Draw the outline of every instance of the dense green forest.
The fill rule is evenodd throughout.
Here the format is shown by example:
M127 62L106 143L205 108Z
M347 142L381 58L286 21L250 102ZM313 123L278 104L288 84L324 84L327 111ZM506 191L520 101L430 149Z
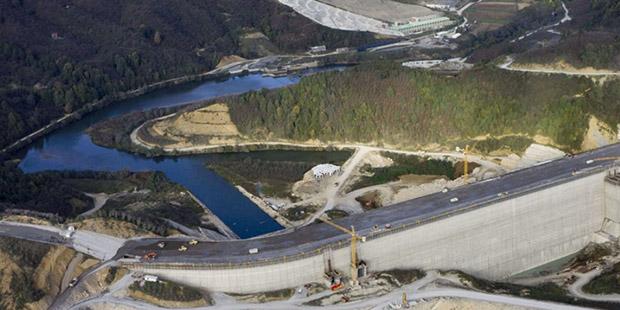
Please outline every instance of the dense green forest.
M9 209L15 209L39 212L41 213L25 213L35 216L42 216L55 221L61 221L74 218L93 207L92 199L83 192L110 194L124 192L125 194L110 197L104 206L92 216L117 219L135 224L142 229L162 235L166 235L171 226L163 219L166 218L191 227L202 226L201 217L204 211L190 196L184 194L185 188L168 180L162 172L138 172L120 171L116 172L74 171L47 172L24 174L14 163L6 162L0 166L0 212Z
M265 90L227 98L233 120L242 133L256 139L282 138L300 141L315 139L326 141L377 142L407 147L432 143L440 143L488 134L495 136L517 133L531 135L540 134L552 138L558 146L568 149L579 149L587 128L588 114L593 114L615 127L620 111L620 81L611 81L599 87L586 78L537 75L509 72L491 67L483 67L463 72L455 77L424 71L412 70L387 63L357 67L343 72L333 72L305 77L299 84L283 89L269 91Z
M5 146L23 136L47 124L53 119L77 110L87 103L118 92L137 88L150 83L183 75L203 72L213 69L223 55L240 54L246 58L257 55L242 55L241 42L245 33L259 31L266 35L271 45L283 52L302 51L313 45L326 44L331 48L364 44L375 40L371 34L339 31L323 27L297 14L287 7L270 0L254 0L250 6L246 0L195 0L161 1L144 0L130 1L114 0L102 1L0 0L0 133L0 148Z
M159 235L166 235L171 227L164 219L169 219L178 223L191 227L201 226L201 217L204 211L190 196L185 194L186 189L180 185L172 182L162 172L131 172L127 171L109 172L85 171L65 171L53 173L62 178L62 182L74 188L84 192L99 193L103 192L111 194L123 192L122 194L110 196L103 207L91 216L95 217L112 218L134 224L144 230L153 232Z
M64 183L61 174L51 172L47 173L25 174L13 163L6 162L0 166L0 211L13 208L18 209L22 209L53 214L65 217L73 216L86 211L92 207L92 199L88 197L73 187Z

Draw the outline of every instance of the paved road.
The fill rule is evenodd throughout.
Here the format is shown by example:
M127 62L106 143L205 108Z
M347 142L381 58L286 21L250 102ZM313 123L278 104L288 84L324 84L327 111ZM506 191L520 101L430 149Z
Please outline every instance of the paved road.
M89 231L81 230L77 230L70 238L66 238L61 235L62 230L56 227L41 225L36 225L4 221L0 221L0 236L10 237L51 244L68 246L79 252L89 255L102 260L107 260L114 257L125 241L125 239L116 238L111 236Z
M577 279L573 284L569 286L569 290L572 295L582 299L605 302L609 302L620 303L620 294L593 294L587 293L583 291L583 287L587 284L592 280L600 275L605 271L613 268L613 266L620 260L616 259L607 262L602 266L585 273L576 273Z
M570 310L582 310L586 308L545 301L541 301L520 297L479 292L458 288L443 288L425 287L430 283L442 277L432 270L426 277L387 294L381 296L373 297L353 302L321 307L326 309L341 310L364 309L387 309L391 303L396 304L400 303L402 292L407 292L408 300L411 304L422 299L445 298L459 298L494 303L500 305L509 305L523 307L529 309ZM316 307L304 306L303 303L319 298L323 295L332 294L329 290L321 293L307 297L282 301L269 302L260 304L248 304L229 299L217 298L215 307L221 309L316 309ZM133 309L164 309L147 303L127 298L113 296L113 294L109 293L104 295L89 299L73 307L78 308L99 304L103 304L129 307ZM187 308L182 310L199 309L212 309L205 307L198 308Z
M67 267L63 276L61 283L61 292L66 290L69 286L69 284L73 277L72 277L75 272L76 267L82 262L84 256L83 253L77 253L77 254L71 261Z
M569 11L564 2L561 2L562 7L564 11L564 17L558 22L554 24L543 26L537 29L530 31L516 39L514 39L509 42L514 43L520 41L528 37L541 31L548 30L552 28L556 27L564 23L571 21L572 19L569 14Z
M333 209L335 206L336 199L341 196L340 192L344 185L351 175L361 162L371 150L371 148L363 146L359 146L355 151L353 155L345 162L341 168L341 173L331 180L332 184L329 184L327 188L323 194L326 199L326 202L322 209L318 211L305 222L304 225L310 224L316 220L327 211Z
M613 160L597 161L588 165L587 160L612 156L620 156L620 144L614 144L599 149L509 173L499 177L457 188L446 193L437 193L369 212L353 215L336 222L346 227L354 225L360 234L373 237L372 227L376 225L383 226L390 223L394 227L405 225L415 225L417 221L422 221L459 212L465 212L473 207L481 207L497 201L524 194L603 171L613 165ZM263 261L280 261L290 256L313 252L321 248L331 246L339 242L347 243L348 236L326 224L316 224L294 229L291 233L253 239L216 242L202 242L180 255L177 249L183 241L168 241L164 249L159 249L156 245L160 239L129 240L119 251L118 255L141 256L150 251L155 251L159 254L156 262L223 264ZM260 253L251 255L247 252L253 248L260 248ZM449 201L455 196L460 200L454 204ZM499 198L498 193L508 193Z
M0 221L0 236L17 238L32 241L56 245L61 245L70 246L71 243L69 239L63 237L58 233L62 230L51 227L22 224Z

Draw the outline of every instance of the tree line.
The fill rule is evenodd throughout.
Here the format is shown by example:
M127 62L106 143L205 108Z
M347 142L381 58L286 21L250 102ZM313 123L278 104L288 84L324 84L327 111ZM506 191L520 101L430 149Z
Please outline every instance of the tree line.
M535 75L505 71L491 67L479 67L453 77L426 71L412 70L388 63L364 65L342 72L332 72L305 77L299 84L279 90L265 90L229 97L225 101L229 104L233 121L242 133L254 139L265 140L276 138L304 141L309 139L350 142L376 142L400 146L411 147L489 134L496 136L518 133L530 135L542 134L553 139L558 146L575 150L581 145L588 121L588 114L593 114L607 121L615 128L619 97L615 97L620 87L620 82L613 81L599 87L586 78Z

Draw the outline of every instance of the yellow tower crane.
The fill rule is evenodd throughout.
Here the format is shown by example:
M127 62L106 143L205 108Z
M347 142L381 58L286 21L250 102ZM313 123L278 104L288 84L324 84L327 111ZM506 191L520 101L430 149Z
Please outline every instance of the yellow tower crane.
M357 251L357 241L359 240L365 242L366 238L363 236L359 236L355 231L354 226L351 226L351 230L337 224L324 217L319 217L319 221L320 220L329 225L350 235L351 235L351 285L358 285L358 274Z

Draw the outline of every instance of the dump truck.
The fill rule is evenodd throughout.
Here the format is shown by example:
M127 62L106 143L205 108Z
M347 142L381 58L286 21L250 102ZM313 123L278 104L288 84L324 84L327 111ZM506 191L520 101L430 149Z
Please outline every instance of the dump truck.
M143 256L143 260L147 261L151 261L155 259L157 257L157 253L155 252L150 252L148 253Z

